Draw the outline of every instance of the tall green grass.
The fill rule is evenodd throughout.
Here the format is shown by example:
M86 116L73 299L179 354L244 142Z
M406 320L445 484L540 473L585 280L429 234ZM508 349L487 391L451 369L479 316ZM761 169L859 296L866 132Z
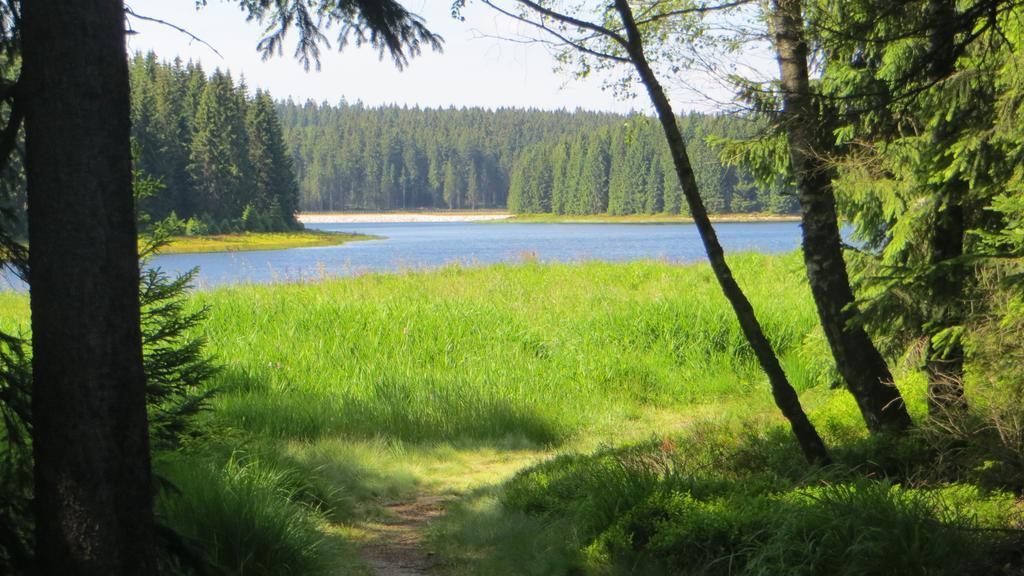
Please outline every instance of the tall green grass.
M779 256L740 255L729 258L781 360L839 464L824 470L809 470L773 406L765 382L708 267L660 262L499 265L365 276L303 284L229 287L195 294L191 306L209 306L210 316L203 329L224 370L210 385L218 390L202 423L205 435L155 459L156 474L172 486L157 497L157 516L226 574L362 574L356 560L330 536L383 513L378 502L426 490L464 495L432 539L453 574L842 574L988 574L1021 564L1015 496L948 480L992 476L987 460L954 454L956 474L934 473L942 455L925 437L868 438L850 395L832 388L834 373L797 254ZM0 330L27 332L28 306L24 295L1 293ZM923 380L917 373L899 373L900 388L919 421L925 409Z
M627 264L524 265L475 268L452 267L433 272L370 276L311 284L233 287L197 294L197 304L212 308L206 334L226 368L215 416L221 423L271 437L313 439L334 435L362 438L382 436L410 441L499 441L515 435L540 444L557 444L594 426L651 406L674 407L761 392L765 383L709 268L647 261ZM732 260L798 389L805 389L829 381L829 363L821 357L823 343L806 290L798 281L801 266L795 257L744 256Z
M260 576L272 576L286 573L303 574L320 574L330 572L330 550L321 529L325 519L320 509L303 501L305 481L296 470L278 466L236 451L225 460L197 457L165 456L157 461L156 471L173 489L162 491L155 505L158 520L175 529L179 538L198 543L209 563L227 573Z
M378 513L374 501L405 495L420 488L441 489L437 476L462 490L493 475L507 475L544 451L584 449L648 437L708 412L742 426L760 427L750 414L765 414L766 426L777 421L765 381L708 266L646 261L633 263L519 264L364 276L304 284L228 287L194 294L192 305L210 307L204 332L224 371L210 384L218 390L202 423L207 435L178 452L158 457L157 472L178 488L161 494L156 511L170 526L197 542L215 564L232 574L337 573L337 561L323 535L326 522L350 523ZM782 256L738 255L730 259L791 379L812 407L846 413L853 403L827 389L834 376L797 254ZM492 499L500 533L521 535L506 542L527 549L550 530L534 509ZM608 489L594 476L589 491L607 502L591 506L589 525L613 525L624 508L614 499L629 494ZM10 330L28 326L25 296L0 294L0 327ZM644 474L618 478L646 497L664 478ZM560 573L572 563L566 555L539 558L534 573ZM525 557L512 547L491 547L494 556ZM473 538L489 535L478 515ZM856 437L858 427L838 428Z
M1012 493L983 491L971 485L909 486L843 463L824 470L808 470L781 427L746 422L746 432L735 425L714 426L673 437L585 454L564 454L523 471L486 495L457 506L438 530L438 542L453 563L453 574L488 573L514 575L572 574L789 575L982 575L1002 573L1019 560L1021 538L1016 498Z

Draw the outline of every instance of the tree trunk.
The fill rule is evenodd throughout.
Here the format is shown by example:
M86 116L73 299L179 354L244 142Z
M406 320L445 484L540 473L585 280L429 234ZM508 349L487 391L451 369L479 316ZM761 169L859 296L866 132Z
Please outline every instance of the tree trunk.
M690 214L698 230L716 278L735 313L745 336L769 380L775 403L788 421L806 459L813 464L828 464L830 460L826 447L802 408L797 394L789 382L770 343L764 333L750 303L732 275L700 194L686 148L673 111L662 87L646 59L641 38L627 0L615 0L615 6L621 17L627 36L629 56L649 94L665 133L678 177L690 210Z
M929 265L942 271L932 276L929 296L931 329L927 335L930 340L942 330L963 324L964 320L962 311L965 288L965 275L962 265L955 262L964 254L965 216L963 203L970 187L957 175L939 187L936 220L930 244ZM925 371L928 377L928 399L929 415L934 418L948 417L953 412L966 410L967 404L963 383L964 353L962 344L957 340L937 351L930 341L925 362ZM928 5L931 67L929 71L930 80L937 83L948 77L956 70L956 0L932 0ZM947 120L936 129L936 149L947 149L955 138L956 120Z
M942 268L942 272L934 275L930 289L930 302L932 326L928 335L930 339L936 336L939 331L960 325L964 322L962 310L962 302L964 290L964 274L960 266L952 261L963 255L964 225L964 212L957 193L966 193L953 183L948 183L942 191L946 201L939 209L931 243L929 265ZM929 415L934 418L950 417L951 413L967 410L967 402L963 383L964 367L964 351L962 343L957 339L941 349L936 349L930 340L925 363L925 371L928 377L928 399Z
M149 452L139 316L137 245L131 178L129 86L124 37L124 6L121 0L31 0L23 3L22 39L25 92L32 337L33 343L33 447L35 452L36 558L40 574L97 575L143 575L155 573Z
M819 123L811 97L801 0L775 0L772 13L775 36L775 43L784 99L783 118L788 139L792 169L796 180L803 232L802 247L809 283L821 323L838 369L855 399L870 432L886 430L902 431L910 427L912 422L885 360L862 328L851 324L856 308L843 255L830 168L820 153L818 137Z

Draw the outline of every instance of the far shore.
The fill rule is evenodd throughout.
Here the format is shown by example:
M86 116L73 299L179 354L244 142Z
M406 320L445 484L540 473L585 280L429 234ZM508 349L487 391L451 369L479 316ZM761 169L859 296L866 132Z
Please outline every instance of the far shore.
M473 211L425 212L383 212L377 213L355 212L317 212L301 213L297 216L298 220L304 224L347 223L402 223L425 222L469 222L492 221L512 218L514 216L507 212Z
M613 215L602 214L590 215L522 214L518 214L506 221L513 223L547 223L606 224L693 224L693 219L687 215L651 214ZM759 213L740 213L736 214L714 214L709 216L712 223L760 223L783 222L799 222L801 218L797 215Z
M694 221L689 216L657 214L651 215L601 215L514 214L501 211L421 211L417 212L317 212L302 213L298 215L299 221L306 224L347 223L421 223L476 222L541 223L569 223L592 224L605 223L632 224L689 224ZM787 215L756 213L744 214L713 214L710 219L716 223L798 222L800 218L796 215Z

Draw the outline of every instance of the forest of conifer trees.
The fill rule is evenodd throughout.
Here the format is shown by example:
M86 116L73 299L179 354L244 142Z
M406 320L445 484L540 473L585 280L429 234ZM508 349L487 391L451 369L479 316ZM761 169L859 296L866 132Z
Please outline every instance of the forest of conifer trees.
M245 83L218 69L209 76L198 63L161 63L153 53L135 55L131 62L133 135L137 169L162 183L160 192L142 201L141 208L155 221L173 215L187 225L186 233L284 230L296 227L297 211L507 208L515 213L594 214L681 214L686 210L660 129L652 117L583 111L548 111L519 109L366 107L361 104L274 103L270 94L259 90L251 95ZM747 118L693 113L679 118L708 207L712 213L793 212L795 200L781 184L770 188L758 185L744 169L724 164L709 139L741 140L756 135L756 126Z
M668 150L654 120L646 116L576 111L548 111L513 109L428 109L397 107L368 108L360 104L286 103L278 107L299 180L300 208L307 211L408 209L413 208L507 208L518 213L595 214L679 214L684 208L678 183L670 169ZM706 139L710 136L737 139L753 136L756 127L744 118L692 114L679 118L710 210L716 213L761 212L790 213L796 206L790 195L758 187L744 170L724 165Z
M298 206L297 183L274 104L269 93L258 91L250 95L244 81L236 82L229 72L215 71L210 77L197 63L161 63L153 53L146 55L136 54L130 63L132 90L132 130L136 169L143 175L157 179L162 185L159 192L141 200L140 209L154 220L162 220L172 215L184 223L186 233L287 230L298 226L295 216Z

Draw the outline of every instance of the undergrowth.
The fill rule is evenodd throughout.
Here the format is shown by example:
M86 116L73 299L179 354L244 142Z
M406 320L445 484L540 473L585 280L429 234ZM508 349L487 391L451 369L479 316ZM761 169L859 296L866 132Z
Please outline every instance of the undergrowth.
M1015 494L964 483L916 483L889 474L863 457L875 451L867 439L838 452L838 463L826 469L809 471L779 425L766 427L755 433L709 423L706 430L583 454L565 454L528 469L503 484L480 493L452 511L435 536L453 563L453 573L552 574L830 575L1015 574L1020 565L1021 525ZM929 447L919 437L896 441L904 455L918 455L923 467Z
M906 439L868 438L849 394L833 387L835 375L802 274L802 263L796 254L778 257L742 255L730 259L805 406L838 462L824 470L808 470L772 403L766 384L706 264L682 266L662 262L496 265L269 286L239 286L195 293L189 306L209 313L201 332L222 369L208 385L218 391L198 423L201 433L156 457L156 473L174 487L160 493L158 518L227 574L363 574L362 566L342 540L358 541L360 524L386 516L381 503L425 492L458 496L429 542L451 574L1000 574L1020 567L1017 505L1020 434L977 405L971 421L956 422L960 437L926 427ZM0 293L0 328L16 334L28 317L24 297ZM903 370L898 383L919 423L925 413L924 382L913 370ZM1020 381L994 372L973 397L1004 398ZM978 345L1014 334L1015 326L978 330ZM1002 410L1001 421L1014 423L1015 413ZM166 571L190 572L179 563Z

